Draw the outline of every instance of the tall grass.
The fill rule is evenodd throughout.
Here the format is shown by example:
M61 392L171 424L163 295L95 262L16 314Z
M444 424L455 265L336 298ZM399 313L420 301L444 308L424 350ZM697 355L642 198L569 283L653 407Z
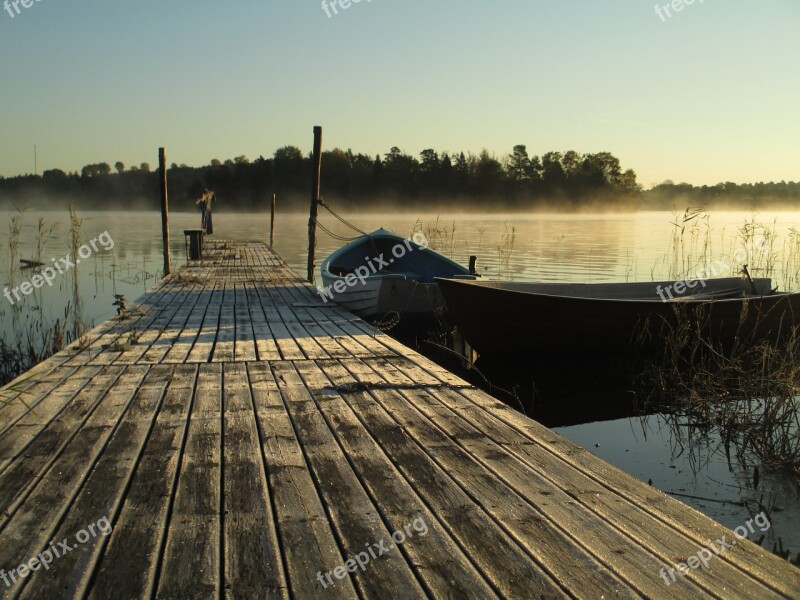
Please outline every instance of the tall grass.
M437 215L436 220L432 223L426 226L421 218L417 218L411 234L418 231L424 234L430 248L451 258L455 256L456 250L456 225L454 220L448 225L440 221L440 217Z
M78 253L82 242L81 226L82 220L78 218L75 206L71 204L69 207L70 227L69 237L71 258L73 263L70 273L72 280L72 304L73 308L72 331L73 339L79 339L83 333L84 329L83 322L83 309L79 286L78 267L79 269L79 257Z
M11 311L12 318L10 329L0 334L0 385L7 383L63 348L66 343L79 337L85 328L81 307L77 271L73 269L71 273L72 279L72 300L64 307L63 315L53 321L45 320L43 308L43 288L35 289L31 295L23 295L11 305L4 298L0 298L0 317L5 317L7 309ZM20 242L24 229L24 215L20 213L11 217L8 238L9 259L8 270L8 288L12 289L16 287L20 270ZM31 259L37 263L46 263L45 256L48 243L56 229L56 225L48 223L46 219L40 217L34 230L35 237ZM81 241L80 220L71 206L69 239L74 262ZM39 267L34 267L30 272L36 274Z
M726 348L701 334L708 317L701 308L695 310L676 302L674 323L663 326L656 356L647 359L638 378L638 389L651 405L677 414L690 416L692 421L717 430L729 449L729 455L747 468L756 460L763 469L784 471L800 478L800 315L785 315L780 334L764 337L760 327L762 316L747 312L754 310L754 303L746 303L740 317L739 329L735 342ZM735 269L746 267L753 276L776 278L785 286L797 283L800 270L800 234L792 229L778 252L777 224L759 224L753 215L737 230L727 262ZM671 264L676 278L712 261L710 250L711 229L708 217L701 209L689 209L673 223L675 227L671 248Z

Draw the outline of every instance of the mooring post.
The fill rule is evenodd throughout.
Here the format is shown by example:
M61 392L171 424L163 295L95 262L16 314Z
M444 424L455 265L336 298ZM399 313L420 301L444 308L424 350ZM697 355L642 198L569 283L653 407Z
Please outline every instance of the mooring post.
M320 195L321 161L321 148L322 128L319 126L314 126L314 143L312 163L313 171L313 176L309 222L308 227L309 238L308 255L308 281L313 284L314 282L314 264L316 240L316 225Z
M270 247L273 247L274 233L275 214L276 204L276 195L274 192L271 199L271 209L270 232Z
M477 273L476 264L478 256L474 255L470 255L469 258L469 274L472 275L476 275Z
M170 260L168 205L168 196L167 177L166 156L165 147L159 148L159 169L161 200L162 231L164 264L163 272L164 276L169 275L171 271Z

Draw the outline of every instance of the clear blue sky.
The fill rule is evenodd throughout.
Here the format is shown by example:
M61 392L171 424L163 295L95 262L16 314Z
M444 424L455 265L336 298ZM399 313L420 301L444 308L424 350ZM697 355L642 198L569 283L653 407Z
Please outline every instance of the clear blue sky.
M394 145L415 156L424 148L478 153L483 147L500 157L522 142L533 155L552 150L611 151L648 187L667 178L694 183L800 180L800 0L697 0L663 21L655 12L655 0L362 0L329 19L318 0L162 1L37 0L14 18L0 10L0 176L33 172L33 146L38 146L39 169L77 170L92 162L156 163L158 146L167 146L169 162L199 165L244 154L252 159L291 143L309 152L314 124L324 126L324 145L381 155Z

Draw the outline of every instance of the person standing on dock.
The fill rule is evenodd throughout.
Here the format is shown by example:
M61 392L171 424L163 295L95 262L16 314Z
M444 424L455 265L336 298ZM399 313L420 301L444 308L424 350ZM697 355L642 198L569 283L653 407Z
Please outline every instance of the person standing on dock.
M216 200L215 195L212 191L206 188L202 195L196 200L196 204L200 206L202 212L201 223L201 228L205 230L207 234L213 234L212 215L211 217L212 209L211 210L212 201Z

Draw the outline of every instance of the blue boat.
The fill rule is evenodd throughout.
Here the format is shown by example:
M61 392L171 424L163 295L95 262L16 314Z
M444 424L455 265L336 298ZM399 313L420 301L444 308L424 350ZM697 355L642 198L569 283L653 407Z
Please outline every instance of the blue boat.
M396 312L399 316L432 314L445 306L441 293L435 281L437 277L474 279L468 269L427 247L427 241L421 232L417 232L410 238L404 238L382 228L357 239L336 250L324 260L321 267L322 285L318 290L321 297L326 301L334 301L363 318L379 318Z

